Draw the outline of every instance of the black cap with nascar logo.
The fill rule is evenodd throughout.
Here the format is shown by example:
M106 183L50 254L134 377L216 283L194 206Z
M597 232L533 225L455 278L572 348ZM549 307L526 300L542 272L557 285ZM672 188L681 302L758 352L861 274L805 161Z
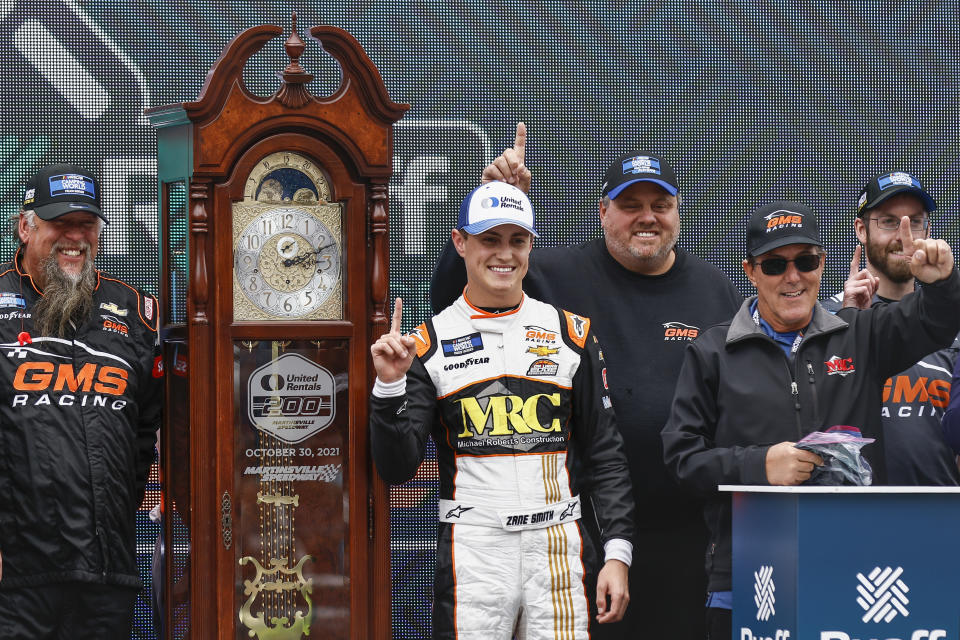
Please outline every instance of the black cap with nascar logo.
M601 198L608 197L612 200L617 198L624 189L637 182L645 181L655 183L664 189L671 195L675 196L678 191L677 179L671 166L661 157L645 152L637 152L620 156L607 169L601 189Z
M79 166L70 164L56 164L40 169L27 183L24 195L23 210L33 210L42 220L51 220L75 211L86 211L96 215L108 222L100 206L100 185L90 172Z
M777 248L792 244L809 244L823 247L819 237L817 218L812 210L805 205L790 201L775 201L760 207L753 212L748 224L746 248L748 256L755 257Z
M863 189L859 196L857 204L857 216L862 217L865 212L877 206L882 202L894 195L901 193L907 193L912 194L922 201L927 213L933 212L936 208L936 204L933 198L926 192L918 179L907 172L891 172L874 177Z

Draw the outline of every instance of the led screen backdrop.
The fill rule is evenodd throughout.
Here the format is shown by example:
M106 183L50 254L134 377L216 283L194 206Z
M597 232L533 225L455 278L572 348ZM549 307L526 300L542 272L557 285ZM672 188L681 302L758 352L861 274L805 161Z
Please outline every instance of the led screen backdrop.
M391 184L391 282L393 294L404 296L407 329L427 315L429 278L436 255L454 223L459 202L477 182L482 166L512 140L516 120L529 123L528 163L534 174L532 198L542 221L544 245L597 237L596 202L602 170L621 151L659 150L677 169L683 194L681 244L724 269L747 294L750 290L740 271L744 219L753 205L774 198L802 199L820 213L830 255L823 289L830 294L841 286L853 246L852 219L858 190L870 175L895 168L915 172L940 202L933 230L957 248L958 163L957 2L782 2L774 1L499 2L495 1L214 2L209 0L35 1L0 1L0 208L5 218L17 213L24 179L42 164L63 160L85 164L102 176L104 204L111 221L103 236L98 266L153 292L157 290L155 135L140 113L145 107L196 99L206 72L233 34L264 22L288 27L290 9L298 9L301 27L328 22L352 32L378 66L394 101L412 105L396 132L395 176ZM428 638L436 491L436 460L429 459L415 480L393 491L394 623L396 638ZM245 76L252 91L267 96L279 86L275 74L286 62L280 38L252 59ZM335 63L311 40L301 63L317 76L310 89L317 95L329 94L340 81ZM141 552L146 579L157 529L144 515L158 497L152 492L141 513ZM154 633L146 594L137 616L136 638L151 638ZM15 243L3 233L0 257L9 258Z

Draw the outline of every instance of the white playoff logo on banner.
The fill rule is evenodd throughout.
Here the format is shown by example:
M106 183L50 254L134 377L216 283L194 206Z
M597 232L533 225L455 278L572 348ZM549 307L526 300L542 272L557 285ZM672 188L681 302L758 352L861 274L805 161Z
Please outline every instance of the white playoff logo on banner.
M775 614L774 603L775 605L775 586L772 578L773 566L761 566L759 570L754 572L755 582L754 588L755 592L754 600L757 607L757 613L756 618L760 621L766 621Z
M255 427L288 443L298 443L328 427L335 417L335 384L333 376L328 370L298 354L285 354L251 372L248 382L248 416Z
M910 615L906 607L909 602L907 595L909 589L900 578L904 570L901 566L895 569L875 567L866 577L861 572L856 575L858 581L857 590L860 595L856 601L866 612L862 618L863 622L889 622L899 614L906 616Z

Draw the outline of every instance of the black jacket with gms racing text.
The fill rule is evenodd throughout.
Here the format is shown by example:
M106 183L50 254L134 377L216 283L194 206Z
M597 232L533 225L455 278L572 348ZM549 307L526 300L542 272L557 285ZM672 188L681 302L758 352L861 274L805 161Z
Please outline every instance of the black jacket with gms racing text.
M718 484L768 484L765 469L766 451L775 443L800 440L805 434L837 425L851 425L876 442L865 446L862 451L874 470L873 484L886 484L885 444L880 411L884 380L931 352L949 345L960 329L960 276L955 270L947 279L925 286L896 303L878 305L866 310L843 309L834 316L816 303L813 316L792 359L754 321L750 309L756 297L746 300L732 321L707 330L687 348L669 420L662 433L666 463L681 483L708 496L704 514L712 536L706 559L710 591L729 591L731 578L731 503L729 494L717 494Z
M143 495L161 415L162 377L157 338L158 305L155 298L98 271L90 316L65 339L36 335L31 310L42 295L21 268L19 252L14 262L0 266L0 549L3 565L0 589L64 582L96 582L136 587L140 584L135 558L135 514ZM25 332L30 340L18 339Z

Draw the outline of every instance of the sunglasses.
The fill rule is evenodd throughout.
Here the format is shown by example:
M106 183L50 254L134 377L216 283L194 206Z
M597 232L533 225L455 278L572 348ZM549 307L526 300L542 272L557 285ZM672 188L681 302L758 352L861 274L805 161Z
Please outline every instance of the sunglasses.
M811 272L815 270L819 267L821 260L821 254L803 254L792 260L778 257L765 259L758 264L765 275L773 276L783 274L786 270L789 263L794 263L798 271L803 272Z

